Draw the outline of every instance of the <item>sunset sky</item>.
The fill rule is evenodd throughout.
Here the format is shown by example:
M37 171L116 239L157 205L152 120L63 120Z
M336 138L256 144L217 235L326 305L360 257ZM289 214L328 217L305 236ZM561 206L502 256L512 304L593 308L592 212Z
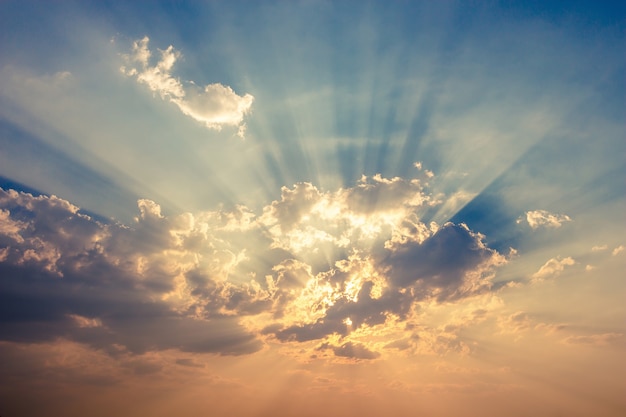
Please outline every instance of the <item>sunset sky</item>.
M16 1L0 1L0 417L208 416L279 417L409 416L442 417L616 417L626 415L626 7L619 2L467 1Z

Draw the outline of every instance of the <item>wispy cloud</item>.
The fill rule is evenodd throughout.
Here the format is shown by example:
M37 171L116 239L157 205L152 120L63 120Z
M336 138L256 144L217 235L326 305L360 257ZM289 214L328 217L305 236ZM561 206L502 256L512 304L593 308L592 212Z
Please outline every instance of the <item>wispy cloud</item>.
M599 347L607 346L612 344L616 344L624 340L624 334L618 333L603 333L601 334L582 335L572 336L568 337L563 340L565 343L574 345L575 344L587 345Z
M540 282L548 278L556 276L562 273L567 266L572 266L576 263L574 259L570 257L563 258L557 257L549 260L536 272L532 276L532 282Z

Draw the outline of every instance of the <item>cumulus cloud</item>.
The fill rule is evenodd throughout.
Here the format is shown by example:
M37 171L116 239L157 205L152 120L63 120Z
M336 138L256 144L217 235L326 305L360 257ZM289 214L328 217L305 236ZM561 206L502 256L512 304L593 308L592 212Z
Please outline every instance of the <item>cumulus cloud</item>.
M532 275L532 282L540 282L550 277L556 276L563 272L565 267L574 265L576 263L574 259L570 257L563 258L557 257L558 258L553 258L547 261L537 272Z
M5 214L0 219L1 242L6 255L0 264L0 297L3 339L15 341L46 341L62 336L100 348L110 349L115 345L122 345L134 352L143 352L152 349L178 348L184 351L210 352L224 354L240 354L253 352L260 347L260 342L233 319L227 317L210 321L181 312L176 303L169 301L169 295L179 290L178 281L185 271L192 268L195 261L182 251L176 251L176 243L169 232L170 224L159 212L158 206L140 200L141 214L133 228L112 223L103 224L80 212L76 206L56 197L39 196L0 189L0 205Z
M537 229L542 227L549 228L557 228L561 227L563 223L571 221L570 217L564 214L554 214L549 212L545 210L535 210L533 211L529 211L524 214L526 215L521 217L516 221L519 223L526 221L532 229Z
M283 187L280 200L274 202L265 208L259 221L268 231L273 240L274 247L290 251L300 256L305 256L319 250L334 251L347 247L360 248L371 247L372 242L383 237L389 240L388 245L392 245L398 241L422 241L433 232L434 225L425 226L419 219L418 213L426 210L436 203L429 194L424 191L424 186L419 179L384 178L378 174L371 177L363 176L354 187L323 192L310 183L298 183L291 188Z
M254 98L250 93L240 97L231 87L216 83L203 86L196 85L193 81L183 82L171 74L175 63L181 58L181 53L170 46L164 50L159 50L159 58L153 65L152 54L148 46L150 40L147 36L134 42L131 53L123 56L128 64L120 69L127 76L135 78L138 82L146 85L163 99L168 100L176 105L182 113L202 123L208 128L219 130L224 126L231 126L238 127L238 135L243 138L245 131L244 118L250 111Z
M276 245L306 257L306 253L291 240L296 233L312 238L311 228L322 230L332 237L332 244L338 249L348 244L353 251L350 256L312 278L313 286L306 288L298 298L294 299L294 305L308 306L314 300L316 314L307 314L294 307L288 316L300 318L281 328L274 326L266 330L279 340L304 342L336 335L345 338L358 329L383 325L395 319L404 320L415 303L425 301L442 303L453 302L482 294L491 290L491 284L496 268L506 263L505 257L484 244L484 235L471 231L466 225L449 223L442 225L423 223L417 213L435 203L418 180L390 179L375 176L370 178L364 176L355 187L324 194L310 184L298 184L292 189L284 188L280 201L272 204L260 218ZM319 247L321 240L317 240L313 246Z
M440 304L461 302L490 292L497 268L507 262L505 257L485 244L485 237L464 224L423 222L420 214L437 204L419 179L363 177L355 186L326 192L306 182L282 188L281 197L262 208L258 216L246 207L166 216L156 202L145 199L138 200L138 214L131 225L94 220L68 201L55 197L0 190L0 273L7 278L0 282L0 302L2 306L1 337L13 341L47 341L59 336L112 352L118 345L136 354L152 350L172 349L230 355L250 353L260 349L263 339L271 338L282 343L324 342L334 355L362 359L377 357L376 349L352 337L370 329L380 329L407 321L423 303ZM401 331L393 337L404 340L408 336ZM458 344L449 334L447 341Z

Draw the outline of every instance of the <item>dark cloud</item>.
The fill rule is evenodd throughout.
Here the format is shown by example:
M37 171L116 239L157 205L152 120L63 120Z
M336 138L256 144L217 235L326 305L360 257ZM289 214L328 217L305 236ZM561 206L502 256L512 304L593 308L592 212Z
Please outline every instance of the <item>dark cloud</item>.
M205 366L201 363L199 363L190 358L180 358L175 361L176 364L182 366L194 368L201 368Z
M61 199L0 190L0 201L4 214L0 228L2 258L0 264L0 333L2 340L25 342L42 342L62 337L106 350L119 344L135 354L152 350L175 348L184 351L236 355L250 353L260 349L260 342L233 317L215 317L210 320L184 314L165 301L164 296L175 288L175 279L182 266L164 264L163 258L149 256L174 246L168 220L160 215L156 206L140 201L141 216L134 228L113 224L102 224L78 213L78 209ZM225 298L234 308L244 302L235 295Z
M297 324L276 331L275 336L282 341L294 340L301 342L319 339L334 334L344 337L364 325L375 326L384 324L391 315L404 319L414 304L421 301L434 299L439 302L450 302L482 293L490 289L494 267L504 262L504 258L495 251L485 246L482 235L472 232L467 226L447 223L434 234L422 242L412 241L375 252L378 257L374 261L388 285L377 298L371 295L375 284L371 281L363 282L355 300L345 296L336 300L326 310L324 316L311 323ZM327 279L336 285L344 285L350 275L359 272L358 267L353 271L335 271L326 275ZM350 325L345 324L348 318Z
M380 357L380 353L372 351L368 349L362 344L350 342L343 343L344 344L337 346L327 343L323 343L317 350L325 350L329 349L333 351L334 355L340 357L344 357L352 359L371 360Z
M417 298L425 298L433 295L440 301L452 300L462 297L472 295L490 286L490 274L492 267L505 261L495 250L486 247L482 240L483 236L471 231L465 224L456 225L452 223L446 223L436 233L422 243L412 242L397 246L394 251L389 251L379 260L379 264L387 273L392 284L400 288L415 287Z
M302 342L321 339L332 334L337 334L344 336L348 334L349 330L347 325L341 321L319 319L313 323L301 325L294 325L280 330L275 333L276 338L281 341L295 341Z
M344 336L364 325L373 326L384 324L390 314L395 314L401 318L405 317L411 307L412 299L410 293L392 290L384 293L380 298L372 298L371 293L373 283L369 281L363 284L355 301L345 297L341 298L328 308L323 318L311 324L290 326L275 333L277 337L281 341L292 340L300 342L319 339L334 334ZM346 319L351 321L350 326L345 323Z

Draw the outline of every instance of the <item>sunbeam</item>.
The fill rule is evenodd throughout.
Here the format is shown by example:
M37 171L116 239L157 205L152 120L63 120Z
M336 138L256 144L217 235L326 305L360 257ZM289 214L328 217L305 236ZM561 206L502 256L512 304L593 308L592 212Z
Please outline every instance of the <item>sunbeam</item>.
M164 416L311 417L564 415L616 417L624 415L625 292L626 244L623 233L626 126L624 122L626 11L619 3L573 2L335 2L322 0L241 2L43 2L38 0L0 1L0 364L0 416Z

